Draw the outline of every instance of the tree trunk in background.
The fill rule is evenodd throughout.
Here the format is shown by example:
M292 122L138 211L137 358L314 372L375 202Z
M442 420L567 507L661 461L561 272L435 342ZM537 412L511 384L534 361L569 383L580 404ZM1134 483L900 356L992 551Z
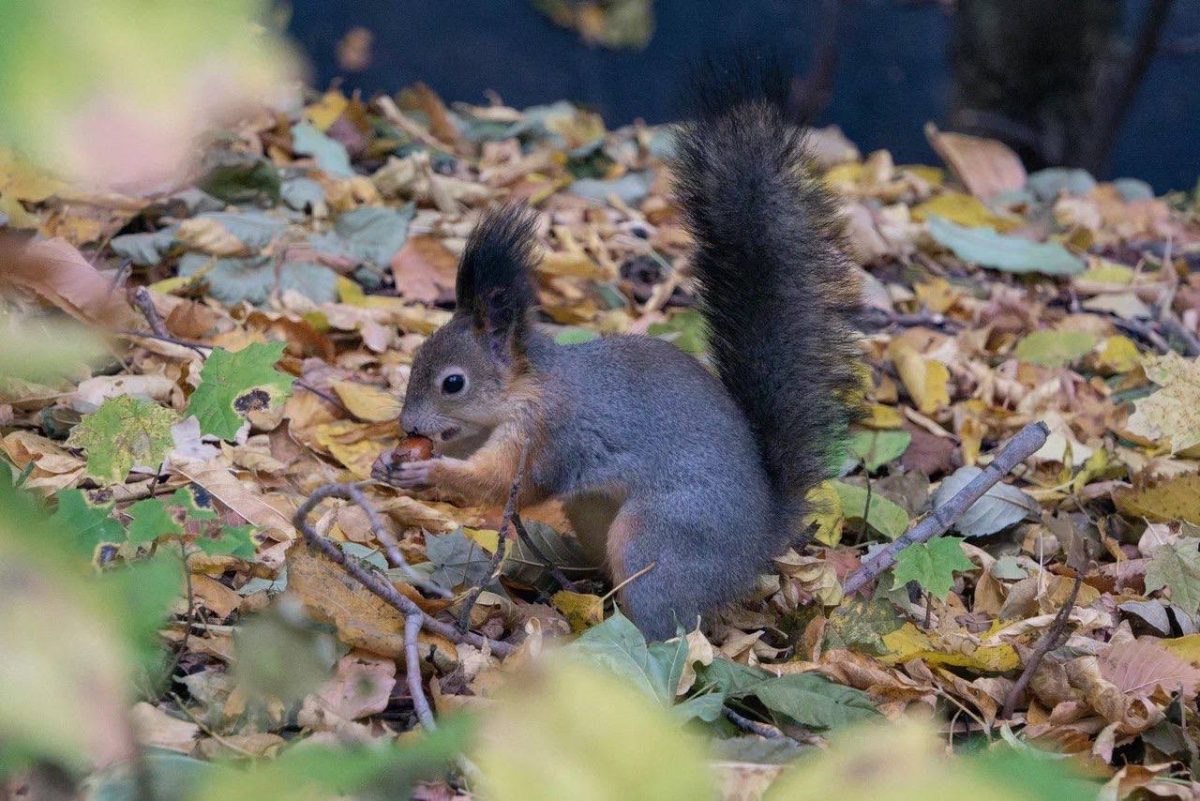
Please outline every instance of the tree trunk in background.
M1107 83L1117 64L1120 45L1121 0L959 0L954 24L951 57L954 89L949 122L954 130L997 138L1015 149L1031 170L1050 165L1080 165L1083 154L1091 149L1089 139L1095 136L1095 86Z

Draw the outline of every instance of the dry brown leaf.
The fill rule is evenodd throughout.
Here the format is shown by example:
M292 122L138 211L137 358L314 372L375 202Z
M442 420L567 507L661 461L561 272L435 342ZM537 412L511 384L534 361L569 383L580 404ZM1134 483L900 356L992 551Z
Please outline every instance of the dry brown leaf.
M125 300L123 292L114 289L111 280L100 274L75 247L62 239L34 240L22 245L10 237L0 236L0 262L6 266L0 272L0 285L32 292L46 302L84 322L111 328L134 327L135 316Z
M1166 696L1180 691L1185 699L1194 698L1200 685L1200 669L1163 646L1155 638L1144 638L1124 643L1115 643L1100 653L1099 660L1101 675L1128 696L1148 695L1160 690Z

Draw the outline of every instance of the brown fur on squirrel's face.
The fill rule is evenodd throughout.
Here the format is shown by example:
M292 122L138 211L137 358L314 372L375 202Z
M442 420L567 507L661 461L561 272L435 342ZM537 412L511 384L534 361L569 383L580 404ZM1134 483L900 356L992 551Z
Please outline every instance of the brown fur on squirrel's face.
M455 452L479 443L498 425L503 422L510 407L504 400L504 389L510 378L511 367L492 356L489 342L465 316L457 316L427 339L415 356L406 392L400 423L405 434L430 437L437 453Z

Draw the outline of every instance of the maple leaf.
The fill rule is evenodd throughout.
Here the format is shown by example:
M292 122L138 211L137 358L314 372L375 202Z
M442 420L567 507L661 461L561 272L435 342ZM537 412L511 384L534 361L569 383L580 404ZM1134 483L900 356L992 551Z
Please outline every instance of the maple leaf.
M289 396L295 378L278 371L274 366L281 356L285 346L284 342L253 343L234 353L220 348L215 349L205 363L200 376L200 383L189 400L187 413L198 418L202 432L226 439L235 438L247 412L277 406Z
M72 432L67 444L86 450L87 456L86 474L99 481L108 484L123 482L134 465L157 467L173 444L171 427L176 421L175 413L149 400L131 396L109 398L93 413L88 415Z
M1135 410L1128 420L1127 428L1130 432L1158 441L1169 439L1172 454L1200 444L1200 359L1188 360L1173 351L1161 356L1149 356L1142 361L1147 377L1161 388L1149 396L1135 402Z
M924 590L939 599L946 599L953 582L953 573L974 569L974 565L966 556L962 548L962 539L950 537L938 537L929 542L910 545L899 552L894 570L894 588L899 588L913 580Z
M138 544L150 542L160 537L178 535L183 533L178 521L175 519L161 500L150 498L135 503L128 510L132 520L128 530L129 543Z
M1155 549L1146 570L1145 585L1147 593L1164 588L1169 589L1171 602L1187 610L1188 614L1194 615L1200 608L1200 538L1183 538L1171 545L1165 545Z
M55 494L58 506L50 522L63 532L71 532L81 550L91 557L101 545L119 543L125 539L124 532L119 522L111 517L112 503L102 504L93 503L83 492L77 489L63 489Z
M255 550L252 534L255 526L247 524L240 526L223 526L216 538L202 537L197 538L196 545L201 551L210 556L221 555L228 555L238 558L250 558L254 556Z

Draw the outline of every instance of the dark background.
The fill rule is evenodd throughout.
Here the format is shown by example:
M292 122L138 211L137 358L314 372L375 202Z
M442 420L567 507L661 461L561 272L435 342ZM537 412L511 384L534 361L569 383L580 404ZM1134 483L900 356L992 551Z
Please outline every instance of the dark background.
M290 32L307 53L319 88L341 77L344 86L370 93L394 90L421 79L449 101L484 102L484 90L493 89L509 104L519 107L565 99L581 102L601 113L611 128L639 117L653 123L675 119L681 110L676 94L688 62L715 48L749 42L791 57L798 76L806 73L823 36L820 0L659 0L655 3L656 31L646 50L612 50L585 45L576 32L557 27L521 0L293 0ZM952 21L938 3L919 0L855 0L845 3L837 25L838 58L831 99L819 121L838 124L865 153L881 148L890 150L898 162L938 163L922 135L925 121L944 122L951 91L949 49ZM1200 169L1200 1L1176 1L1153 60L1125 120L1104 177L1133 176L1149 181L1159 191L1195 188ZM357 25L374 32L372 64L360 73L343 73L334 58L337 40ZM1124 7L1125 29L1132 39L1150 0L1128 0Z

